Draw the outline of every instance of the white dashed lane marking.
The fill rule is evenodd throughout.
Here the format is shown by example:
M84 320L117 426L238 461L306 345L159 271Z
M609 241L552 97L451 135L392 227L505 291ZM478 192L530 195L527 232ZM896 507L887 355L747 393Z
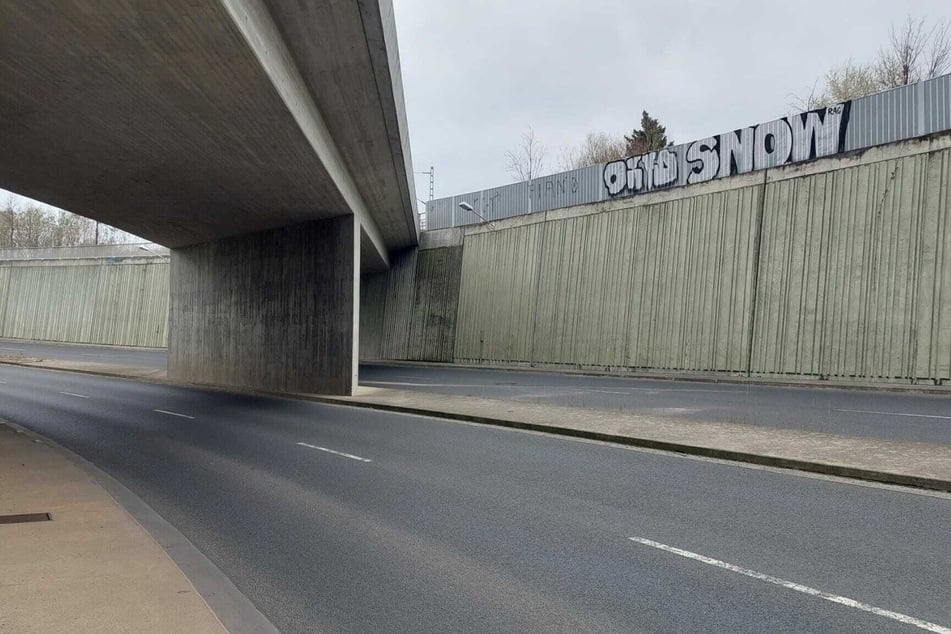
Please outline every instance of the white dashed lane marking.
M739 574L771 584L812 596L909 625L940 634L951 634L951 628L943 626L900 613L884 609L845 597L833 594L807 586L741 567L716 559L640 537L629 537L631 541Z
M844 412L894 416L927 418L936 419L942 419L951 420L951 416L941 415L933 415L908 413L877 411L850 409L836 409L833 411Z
M74 393L69 392L61 391L60 394L78 398L87 399L91 397L85 395Z
M178 417L194 420L196 417L184 414L183 414L165 410L157 409L153 409L152 411L163 414Z
M350 459L368 463L372 462L372 460L351 454L338 451L323 447L301 442L298 442L297 445L332 454Z

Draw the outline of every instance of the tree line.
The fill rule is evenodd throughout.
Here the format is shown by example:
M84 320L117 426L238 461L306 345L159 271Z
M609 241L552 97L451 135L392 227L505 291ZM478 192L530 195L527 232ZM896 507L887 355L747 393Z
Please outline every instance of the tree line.
M126 243L138 240L135 236L110 226L65 211L47 209L22 199L16 199L12 196L0 204L0 248L52 247Z
M875 59L859 64L850 59L832 67L814 83L809 92L791 96L788 114L816 109L943 75L951 69L951 21L945 20L929 24L927 20L908 16L903 24L891 26L888 37ZM660 120L643 110L639 126L628 135L614 135L604 132L589 132L581 143L561 150L557 167L565 171L618 160L651 152L673 144ZM506 168L515 181L528 180L548 173L544 165L548 150L536 139L533 128L522 135L519 146L506 154Z

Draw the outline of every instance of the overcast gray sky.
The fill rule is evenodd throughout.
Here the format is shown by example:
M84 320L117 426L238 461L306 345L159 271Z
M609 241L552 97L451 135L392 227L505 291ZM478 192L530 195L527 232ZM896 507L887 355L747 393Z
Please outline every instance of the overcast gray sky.
M792 93L808 93L815 80L831 66L847 60L871 61L888 38L890 24L901 24L907 14L937 20L951 18L951 3L946 0L909 0L760 2L721 0L717 2L682 0L667 3L608 0L443 0L394 0L414 166L420 172L434 165L436 198L509 183L504 154L518 144L520 134L530 125L547 149L546 171L559 171L558 157L562 147L579 143L588 132L629 133L645 109L666 125L669 139L682 143L786 115ZM418 198L428 198L428 176L415 175Z

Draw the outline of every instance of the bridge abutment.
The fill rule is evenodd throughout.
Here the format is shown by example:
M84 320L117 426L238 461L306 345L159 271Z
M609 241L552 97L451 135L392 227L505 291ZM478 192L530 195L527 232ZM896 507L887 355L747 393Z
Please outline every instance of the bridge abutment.
M171 254L168 376L178 381L279 391L349 395L357 385L360 254L360 229L354 216L345 216L173 249Z

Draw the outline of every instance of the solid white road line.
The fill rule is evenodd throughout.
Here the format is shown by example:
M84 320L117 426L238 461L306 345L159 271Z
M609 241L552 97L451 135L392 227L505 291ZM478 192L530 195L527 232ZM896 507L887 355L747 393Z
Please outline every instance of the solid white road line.
M0 350L12 351L19 352L24 352L24 349L5 347L0 347Z
M401 382L387 381L371 381L359 381L360 385L365 385L372 386L376 385L383 386L400 386L423 387L454 387L471 388L494 387L518 387L516 386L500 386L490 385L468 384L434 383Z
M833 411L846 412L883 415L926 418L951 420L951 416L939 415L931 415L908 413L888 412L851 409L836 409Z
M159 413L189 419L194 421L195 417L188 415L178 413L159 409L153 409L152 411Z
M572 389L580 391L634 396L634 393L643 392L651 394L676 392L677 393L719 393L723 390L682 388L642 388L638 387L624 388L618 388L618 390L611 390L587 388L577 387Z
M327 448L313 445L306 443L298 442L297 445L321 451L347 458L367 463L373 462L372 460L351 454L340 452Z
M595 393L631 396L638 392L657 393L680 392L687 393L719 393L723 390L705 389L679 388L643 388L639 387L621 388L618 391L583 387L521 384L489 384L467 383L463 384L457 383L434 383L366 380L360 381L360 385L375 386L442 387L447 388L506 388L529 389L559 390L558 395L574 395L570 393Z
M775 585L846 606L920 628L930 632L942 634L951 634L951 628L946 627L893 611L880 608L848 598L747 569L719 560L640 537L628 537L631 541L704 563Z
M79 398L87 399L91 397L88 396L64 391L62 392L58 392L61 394Z

